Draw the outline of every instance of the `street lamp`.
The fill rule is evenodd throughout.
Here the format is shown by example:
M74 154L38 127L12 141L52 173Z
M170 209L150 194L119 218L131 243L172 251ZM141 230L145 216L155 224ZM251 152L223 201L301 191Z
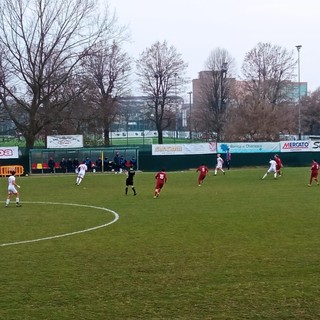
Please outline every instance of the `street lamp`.
M174 73L174 80L175 80L174 85L175 91L174 104L175 122L175 126L174 141L175 143L175 139L178 138L178 131L177 114L178 107L177 96L177 81L178 73Z
M192 139L192 134L191 119L191 106L192 108L191 99L192 91L186 93L189 94L189 138L191 142Z
M302 46L303 45L298 45L296 46L298 53L298 136L299 138L297 139L301 140L301 93L300 76L300 50Z

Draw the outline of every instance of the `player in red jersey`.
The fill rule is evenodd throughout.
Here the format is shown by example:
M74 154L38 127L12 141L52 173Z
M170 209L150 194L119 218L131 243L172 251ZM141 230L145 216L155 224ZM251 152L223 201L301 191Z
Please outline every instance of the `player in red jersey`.
M160 171L155 175L156 183L154 194L154 198L157 198L159 196L160 192L162 189L164 185L167 181L167 176L165 170L166 169L163 169Z
M203 164L202 164L197 168L196 172L199 172L198 181L198 186L202 186L201 185L207 174L209 170L208 167Z
M312 180L315 180L318 186L319 184L318 177L319 165L315 159L314 158L311 168L311 173L308 186L311 187Z
M274 159L276 162L276 170L277 176L281 176L281 169L283 166L282 162L279 156L278 155L277 153L274 157Z

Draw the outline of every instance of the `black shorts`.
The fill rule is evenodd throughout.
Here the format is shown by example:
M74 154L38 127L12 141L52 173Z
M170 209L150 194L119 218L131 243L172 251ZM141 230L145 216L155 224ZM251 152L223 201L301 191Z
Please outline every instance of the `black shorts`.
M133 180L131 179L126 179L126 186L133 186Z

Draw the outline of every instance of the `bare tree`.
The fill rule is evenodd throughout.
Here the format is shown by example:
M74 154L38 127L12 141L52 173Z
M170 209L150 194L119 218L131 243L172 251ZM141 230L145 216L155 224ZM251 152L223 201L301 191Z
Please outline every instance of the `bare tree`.
M237 103L237 107L230 110L228 123L226 125L225 132L226 130L225 138L230 141L278 141L280 132L281 133L291 134L295 127L294 122L296 113L292 105L287 105L285 104L273 106L270 103L264 102L257 104L252 100L250 96L244 95L238 92Z
M303 97L301 100L302 116L302 125L304 129L303 131L307 134L314 135L319 135L320 133L320 120L319 116L320 112L320 88L318 88L318 89L311 93L310 96Z
M293 52L288 52L286 49L279 46L268 43L259 43L258 45L246 54L242 67L242 71L246 85L246 90L257 103L269 103L273 106L289 99L288 88L288 82L292 80L295 67L295 61L293 57Z
M206 131L209 132L214 133L217 141L220 141L223 135L223 131L227 120L227 107L230 100L230 93L232 86L232 82L230 78L233 72L234 66L234 60L225 49L218 48L212 51L206 62L205 66L207 71L201 72L199 80L199 87L200 89L195 98L198 117L201 116L206 127Z
M187 65L182 59L181 56L173 46L168 46L167 42L164 41L163 43L157 42L143 52L137 62L137 72L141 89L148 97L148 105L150 109L149 116L150 121L154 121L158 135L158 143L163 144L163 130L170 127L175 120L176 109L174 110L178 100L176 94L185 82L184 75Z
M88 90L88 94L90 95L98 127L103 128L104 144L109 146L110 142L109 135L112 124L121 113L120 107L121 105L119 101L121 97L127 93L129 84L128 77L131 70L131 60L127 54L123 52L119 44L115 42L109 44L106 42L101 42L93 47L85 61L84 66L89 77L88 81L92 81L91 90Z
M293 58L293 53L279 46L272 45L269 43L260 43L246 54L242 67L244 81L238 83L237 88L237 109L233 111L233 116L228 128L229 132L233 132L234 136L241 140L278 140L280 132L290 132L294 126L294 117L288 116L295 114L294 104L292 99L293 95L290 91L294 87L289 83L293 76L295 62Z
M87 55L90 48L102 37L117 37L119 30L116 26L116 20L114 16L110 16L108 9L101 15L97 0L58 0L54 1L40 0L2 0L0 4L0 46L1 50L0 65L0 98L6 111L26 140L26 147L32 148L37 135L44 127L53 121L52 114L58 114L76 97L83 92L86 88L73 86L74 79L82 77L81 61Z

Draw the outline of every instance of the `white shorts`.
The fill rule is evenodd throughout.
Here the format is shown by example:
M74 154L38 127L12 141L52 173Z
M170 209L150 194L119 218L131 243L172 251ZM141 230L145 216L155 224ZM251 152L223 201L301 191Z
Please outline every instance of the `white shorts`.
M78 175L78 177L83 179L85 175L85 172L79 172Z
M15 187L14 186L10 186L9 188L8 186L8 193L18 194L16 193L18 193Z

